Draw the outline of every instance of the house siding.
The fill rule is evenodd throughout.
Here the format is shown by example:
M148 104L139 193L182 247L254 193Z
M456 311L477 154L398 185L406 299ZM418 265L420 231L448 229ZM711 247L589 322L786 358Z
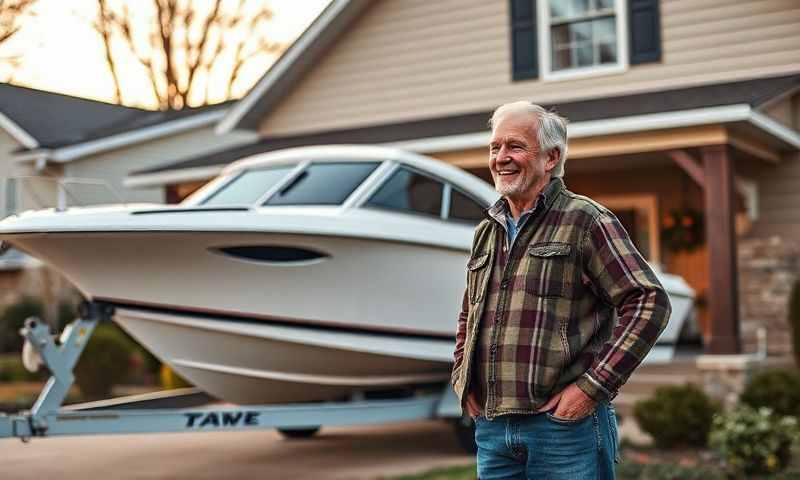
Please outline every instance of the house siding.
M251 134L235 133L223 135L215 135L213 126L210 126L106 152L73 161L65 165L65 176L69 177L99 179L104 180L127 202L149 202L164 203L166 194L162 187L137 189L126 188L123 184L123 180L130 172L154 167L167 163L177 162L185 158L206 154L211 151L222 150L238 145L251 138ZM90 203L101 202L114 202L114 196L110 193L86 187L77 187L76 197L82 202Z
M348 30L288 96L262 122L259 129L263 135L286 135L396 122L488 110L501 103L522 98L552 104L560 102L784 74L800 71L800 3L796 0L664 0L661 5L663 62L632 66L625 73L564 81L511 81L508 0L384 0L371 6Z
M800 153L794 153L785 157L781 163L773 165L763 165L753 176L759 186L759 218L754 224L749 236L756 237L782 236L800 244L800 188Z

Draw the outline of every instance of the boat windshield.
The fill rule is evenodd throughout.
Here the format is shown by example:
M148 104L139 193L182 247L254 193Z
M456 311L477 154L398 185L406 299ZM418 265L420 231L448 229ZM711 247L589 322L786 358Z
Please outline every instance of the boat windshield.
M268 199L263 205L340 205L377 167L379 162L344 162L342 163L322 163L312 164L296 176Z
M202 205L210 206L229 205L252 205L292 171L296 168L296 164L278 167L248 170L237 175L210 196L201 202Z
M296 164L276 167L247 170L233 177L199 203L204 206L241 205L250 206L266 196L266 200L261 204L267 206L290 205L340 205L376 169L380 162L326 162L324 163L311 163L298 172Z

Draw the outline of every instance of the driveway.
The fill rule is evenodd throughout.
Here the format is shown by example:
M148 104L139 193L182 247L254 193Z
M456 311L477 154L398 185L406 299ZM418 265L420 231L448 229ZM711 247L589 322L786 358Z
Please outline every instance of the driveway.
M61 480L112 479L188 479L245 478L271 479L300 478L329 479L376 479L380 477L416 473L439 467L469 464L474 458L464 453L458 445L450 425L440 421L418 421L377 426L322 429L318 435L310 439L286 440L274 431L156 434L33 439L28 445L16 440L0 440L0 476L4 479L26 479L57 478Z

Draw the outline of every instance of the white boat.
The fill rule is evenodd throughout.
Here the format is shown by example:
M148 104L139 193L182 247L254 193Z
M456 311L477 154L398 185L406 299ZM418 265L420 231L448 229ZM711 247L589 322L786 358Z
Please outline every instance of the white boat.
M216 179L178 206L136 205L30 211L0 221L0 238L62 272L91 300L115 305L115 321L160 359L197 386L220 399L242 404L335 399L362 390L385 389L440 382L449 377L457 312L465 282L465 267L475 225L498 196L490 185L463 170L426 157L394 149L360 146L328 146L293 149L259 155L232 164ZM659 273L667 289L673 292L673 318L682 323L692 306L691 293L680 278Z

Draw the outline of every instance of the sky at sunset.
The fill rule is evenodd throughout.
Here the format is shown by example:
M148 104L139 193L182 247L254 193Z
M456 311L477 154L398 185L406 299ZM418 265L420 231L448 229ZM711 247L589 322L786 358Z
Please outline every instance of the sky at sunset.
M4 54L19 54L22 62L11 78L11 83L44 90L107 101L112 101L114 90L112 78L108 70L100 37L92 28L90 21L96 15L96 0L40 0L35 8L35 18L26 20L21 30L10 44L4 47ZM290 44L319 13L328 4L329 0L265 0L273 11L270 36L271 40ZM146 107L154 107L146 76L134 70L138 67L135 60L126 63L129 69L122 81L124 104ZM274 60L276 56L265 56L243 73L240 87L236 93L240 97L259 78ZM10 71L0 68L1 77L8 80Z

